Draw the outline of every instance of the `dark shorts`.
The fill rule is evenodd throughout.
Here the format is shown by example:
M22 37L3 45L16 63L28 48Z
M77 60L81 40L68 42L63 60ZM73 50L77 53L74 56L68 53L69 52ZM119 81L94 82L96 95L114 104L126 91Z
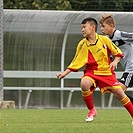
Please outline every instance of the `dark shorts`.
M133 87L133 73L129 72L124 72L120 80L119 81L123 84L128 87Z

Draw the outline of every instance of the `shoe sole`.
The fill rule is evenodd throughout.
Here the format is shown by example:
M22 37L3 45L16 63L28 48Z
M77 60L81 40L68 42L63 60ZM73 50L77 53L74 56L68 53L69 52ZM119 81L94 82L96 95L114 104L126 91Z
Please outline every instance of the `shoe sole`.
M94 117L98 116L96 115L92 118L90 118L90 120L85 119L87 123L90 122L92 122L94 119Z

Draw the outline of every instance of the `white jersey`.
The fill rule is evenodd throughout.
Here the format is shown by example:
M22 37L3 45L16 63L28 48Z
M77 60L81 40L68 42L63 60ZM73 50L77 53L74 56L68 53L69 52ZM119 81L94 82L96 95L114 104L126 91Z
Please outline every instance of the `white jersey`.
M124 55L124 58L121 59L120 62L123 67L125 72L133 72L133 33L129 33L117 30L115 30L113 36L109 38L117 45L115 46L118 46L120 48Z

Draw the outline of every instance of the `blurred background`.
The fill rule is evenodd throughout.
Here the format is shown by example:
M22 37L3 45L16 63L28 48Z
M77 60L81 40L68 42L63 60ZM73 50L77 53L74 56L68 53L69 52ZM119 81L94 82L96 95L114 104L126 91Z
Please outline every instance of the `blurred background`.
M117 29L129 32L133 32L133 0L92 0L27 0L4 0L3 5L4 11L3 28L3 43L3 63L4 61L3 67L4 71L61 71L61 60L63 45L65 41L64 62L64 69L68 66L74 56L76 47L78 43L82 38L81 29L80 25L82 20L87 17L94 17L98 22L102 13L112 13L116 21ZM60 108L60 91L43 90L39 91L32 91L28 104L28 108ZM40 78L4 78L3 86L19 86L26 87L24 86L43 87L60 87L61 81L55 78L46 78L48 79ZM74 91L73 94L70 106L72 108L84 108L85 105L82 99L80 91ZM4 100L14 100L17 108L18 104L18 90L4 90ZM80 79L64 79L64 87L80 87ZM94 92L94 100L96 107L101 108L101 92ZM69 94L69 91L64 91L64 100L63 102L65 108L66 106ZM114 98L113 100L112 107L122 107L121 103ZM22 91L22 105L24 105L27 94L27 91ZM110 94L106 93L104 99L105 97L105 107L107 106ZM123 71L123 69L120 65L116 71ZM99 25L98 29L98 33L101 34L100 27ZM133 96L132 92L126 92L131 94Z

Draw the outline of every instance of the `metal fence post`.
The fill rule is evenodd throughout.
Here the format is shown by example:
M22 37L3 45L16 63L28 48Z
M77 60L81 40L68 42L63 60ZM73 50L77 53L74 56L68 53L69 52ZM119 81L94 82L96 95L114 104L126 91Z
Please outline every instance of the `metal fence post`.
M4 100L3 99L3 0L0 0L0 101Z

